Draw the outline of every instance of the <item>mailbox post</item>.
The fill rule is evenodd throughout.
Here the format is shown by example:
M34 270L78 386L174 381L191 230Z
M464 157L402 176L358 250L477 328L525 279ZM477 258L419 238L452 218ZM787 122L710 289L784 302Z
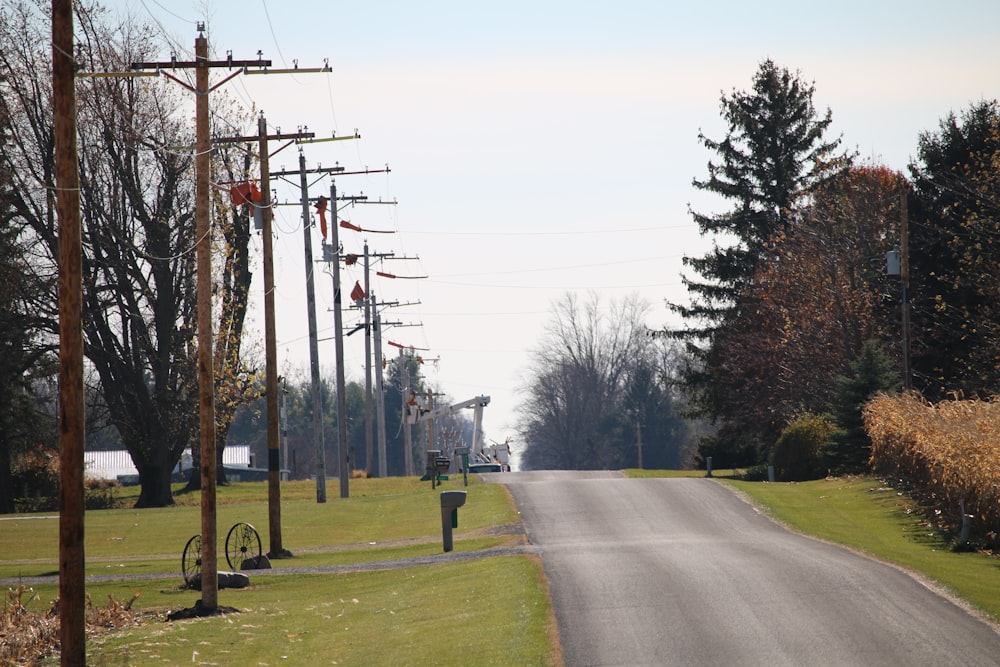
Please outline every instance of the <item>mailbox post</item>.
M441 506L442 529L443 537L443 548L444 552L450 552L453 548L453 528L458 526L458 508L465 504L467 495L467 491L455 490L450 490L441 492L440 500Z
M454 453L462 458L461 466L463 473L464 486L468 486L469 449L469 447L457 447Z

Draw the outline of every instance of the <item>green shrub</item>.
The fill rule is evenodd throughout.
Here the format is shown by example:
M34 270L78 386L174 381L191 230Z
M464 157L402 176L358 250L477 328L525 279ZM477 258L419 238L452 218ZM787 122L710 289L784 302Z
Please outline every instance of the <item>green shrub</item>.
M792 422L785 428L775 444L771 456L771 462L774 466L776 479L782 481L802 481L823 478L826 472L821 463L820 453L835 427L827 417L811 414L806 414Z
M746 469L743 473L739 475L739 479L743 481L752 481L756 482L769 480L769 464L757 464Z
M85 481L85 506L87 510L106 509L113 509L117 507L119 503L118 491L121 487L120 483L116 480L87 478Z

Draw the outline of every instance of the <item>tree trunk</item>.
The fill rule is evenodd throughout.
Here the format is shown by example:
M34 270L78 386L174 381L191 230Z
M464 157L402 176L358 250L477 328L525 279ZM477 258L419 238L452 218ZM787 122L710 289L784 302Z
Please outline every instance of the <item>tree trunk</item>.
M173 466L168 464L154 463L139 469L139 474L141 489L135 508L163 507L170 506L174 504L171 488L171 482Z

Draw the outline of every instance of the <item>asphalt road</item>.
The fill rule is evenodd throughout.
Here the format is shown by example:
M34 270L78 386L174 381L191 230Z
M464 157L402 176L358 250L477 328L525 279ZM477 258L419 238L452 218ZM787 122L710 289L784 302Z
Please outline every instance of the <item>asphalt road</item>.
M550 585L566 666L628 665L853 666L1000 665L1000 633L907 574L844 549L791 533L772 522L723 485L708 479L626 479L614 473L534 472L489 476L511 488L529 537L538 550Z

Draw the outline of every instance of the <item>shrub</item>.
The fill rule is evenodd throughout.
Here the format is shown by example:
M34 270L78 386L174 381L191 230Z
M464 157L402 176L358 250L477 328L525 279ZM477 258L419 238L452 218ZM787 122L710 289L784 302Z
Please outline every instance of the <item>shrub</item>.
M769 480L769 465L765 464L757 464L746 469L738 476L739 480L756 482Z
M795 420L785 428L775 444L771 456L771 461L774 466L776 479L783 481L802 481L821 478L826 474L820 460L820 453L835 428L828 418L811 414L807 414Z
M112 509L118 506L119 501L118 496L118 491L121 487L120 483L116 480L89 478L85 479L85 506L87 510L106 509Z
M18 457L12 462L12 478L16 510L23 513L58 511L60 492L60 459L56 453L49 451L34 451ZM118 506L118 491L121 485L115 480L88 478L84 480L85 509L110 509Z
M58 454L52 451L36 450L17 456L11 463L11 476L16 509L26 512L58 510L60 475Z

